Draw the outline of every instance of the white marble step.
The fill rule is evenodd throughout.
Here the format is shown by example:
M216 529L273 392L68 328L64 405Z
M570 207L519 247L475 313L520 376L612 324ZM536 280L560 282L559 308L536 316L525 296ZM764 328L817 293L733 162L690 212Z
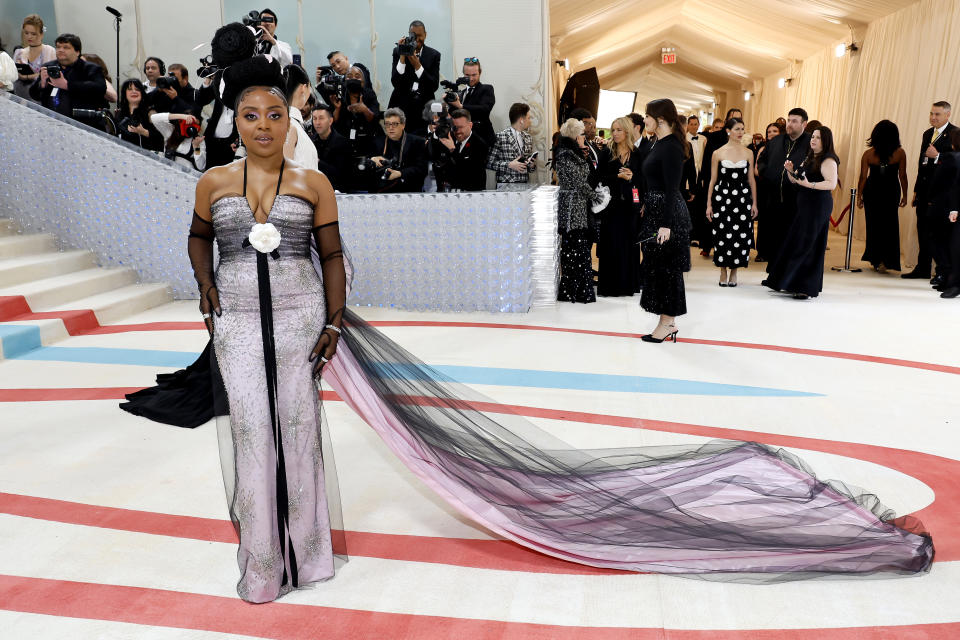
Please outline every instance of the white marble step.
M95 256L92 252L83 250L73 250L62 252L54 251L36 254L6 258L0 258L0 287L8 287L22 283L44 279L84 269L96 267Z
M138 275L132 269L121 267L115 268L98 268L86 269L29 282L24 282L13 286L0 288L0 297L19 295L25 298L32 311L43 311L53 307L136 283Z
M162 283L128 285L106 292L78 299L65 304L50 307L44 311L55 311L81 309L92 309L101 324L114 322L126 316L144 311L151 308L172 301L173 297L169 285Z
M0 258L14 257L39 253L56 251L56 246L54 237L49 234L29 234L25 235L9 235L0 237Z

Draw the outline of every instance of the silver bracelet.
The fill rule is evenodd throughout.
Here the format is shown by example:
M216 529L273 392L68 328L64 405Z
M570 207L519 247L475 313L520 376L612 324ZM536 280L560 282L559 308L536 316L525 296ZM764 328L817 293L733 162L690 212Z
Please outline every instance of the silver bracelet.
M327 324L324 329L331 329L335 331L339 334L341 334L342 333L340 328L336 326L331 324Z

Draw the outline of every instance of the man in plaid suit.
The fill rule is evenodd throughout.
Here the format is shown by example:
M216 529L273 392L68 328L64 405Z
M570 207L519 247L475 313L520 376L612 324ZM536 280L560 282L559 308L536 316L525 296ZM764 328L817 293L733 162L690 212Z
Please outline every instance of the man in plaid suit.
M536 162L531 157L533 153L532 137L527 131L531 124L529 104L514 102L509 111L511 126L497 134L495 143L490 152L487 163L487 168L496 172L497 190L526 190L529 186L529 172L536 170Z

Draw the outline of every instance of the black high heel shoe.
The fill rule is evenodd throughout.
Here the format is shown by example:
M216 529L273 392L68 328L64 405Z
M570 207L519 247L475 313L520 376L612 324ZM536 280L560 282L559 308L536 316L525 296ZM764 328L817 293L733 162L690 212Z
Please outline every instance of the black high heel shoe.
M646 334L641 336L641 340L645 342L654 343L661 343L672 340L675 344L677 341L677 337L678 331L676 328L674 331L663 338L660 339L656 338L651 334Z

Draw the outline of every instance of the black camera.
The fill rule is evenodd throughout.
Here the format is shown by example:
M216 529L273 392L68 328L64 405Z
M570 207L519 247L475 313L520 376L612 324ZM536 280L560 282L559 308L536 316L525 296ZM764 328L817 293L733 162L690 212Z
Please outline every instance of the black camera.
M447 90L443 98L445 102L450 103L456 101L459 97L458 93L460 89L469 85L469 79L466 77L459 77L454 81L442 80L441 85Z
M243 25L250 27L260 27L262 23L260 11L255 10L251 10L245 15L241 19Z
M105 109L95 110L97 109L72 109L72 115L74 119L87 124L95 128L106 132L111 135L117 135L117 126L109 111Z
M128 132L128 127L133 127L135 128L141 126L141 120L136 116L127 116L120 120L117 126L120 131L124 133Z
M373 177L378 176L380 181L386 181L389 179L387 176L388 171L397 169L398 165L397 161L393 159L388 159L379 166L370 158L362 157L358 159L357 168L363 175Z
M56 79L62 77L62 69L57 61L52 61L44 64L42 66L47 69L47 74L49 78Z
M214 65L212 55L208 55L199 59L201 66L197 71L196 74L200 79L205 79L213 75L220 69Z
M452 137L452 129L453 125L452 118L448 115L440 115L435 124L433 135L438 139L448 137L448 136Z
M404 56L414 55L417 48L417 37L412 31L404 37L398 45L398 51L399 55Z
M328 103L332 103L334 97L338 101L343 102L346 95L346 80L345 76L335 72L331 66L323 66L319 67L320 75L320 80L317 86L318 91Z
M178 81L172 74L165 76L161 76L156 79L156 88L159 90L164 90L174 88L178 85Z

